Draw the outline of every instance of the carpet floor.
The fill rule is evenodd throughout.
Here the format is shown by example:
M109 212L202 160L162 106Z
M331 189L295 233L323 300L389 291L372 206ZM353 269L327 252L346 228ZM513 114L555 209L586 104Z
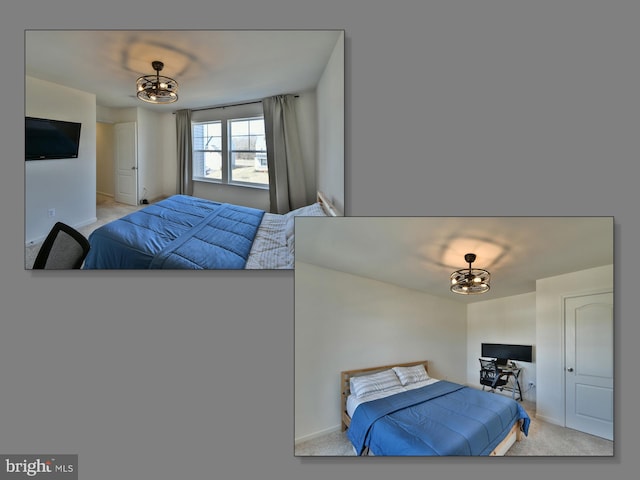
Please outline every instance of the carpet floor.
M531 418L531 422L528 436L522 436L522 440L514 444L506 454L508 456L614 456L614 442L599 437L556 425L535 418L535 403L524 401L523 406ZM354 456L355 454L345 432L337 431L297 444L294 451L296 456Z

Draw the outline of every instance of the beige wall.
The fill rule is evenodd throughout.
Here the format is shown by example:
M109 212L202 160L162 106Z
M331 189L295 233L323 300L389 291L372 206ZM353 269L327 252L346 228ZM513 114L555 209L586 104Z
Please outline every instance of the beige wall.
M113 197L115 193L114 174L115 169L114 158L114 135L113 124L98 122L96 130L96 183L97 193Z

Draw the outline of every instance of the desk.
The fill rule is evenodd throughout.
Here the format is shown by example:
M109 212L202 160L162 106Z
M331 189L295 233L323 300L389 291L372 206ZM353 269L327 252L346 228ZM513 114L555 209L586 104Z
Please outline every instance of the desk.
M523 400L521 387L520 386L519 379L522 369L521 367L505 366L498 366L499 374L507 375L508 379L512 380L512 386L506 385L504 388L512 391L512 398L515 399L516 389L519 396L518 400L522 401Z

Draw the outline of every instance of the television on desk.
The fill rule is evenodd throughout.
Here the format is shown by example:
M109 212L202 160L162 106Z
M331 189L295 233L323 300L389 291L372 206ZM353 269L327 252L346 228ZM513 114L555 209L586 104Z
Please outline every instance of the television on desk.
M505 365L508 360L527 362L532 362L532 345L499 344L497 343L481 343L481 357L496 358L496 363L500 365Z

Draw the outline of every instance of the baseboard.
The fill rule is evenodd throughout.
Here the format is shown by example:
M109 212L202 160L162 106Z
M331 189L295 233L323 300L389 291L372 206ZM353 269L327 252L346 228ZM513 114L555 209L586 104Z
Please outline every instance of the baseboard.
M329 434L334 432L341 431L341 425L338 425L310 434L299 437L294 440L295 445Z
M89 225L91 225L96 222L98 221L97 217L93 217L93 218L86 221L81 222L81 223L74 226L75 229L79 229Z
M542 421L562 427L566 426L558 419L546 416L547 415L541 415L540 413L536 412L536 419L542 420Z
M25 248L27 248L42 242L48 237L49 230L45 235L34 239L29 240L25 242ZM78 224L72 225L71 226L76 229L79 229L97 222L97 217L93 217L92 219L86 220ZM50 229L55 223L57 222L52 222Z

